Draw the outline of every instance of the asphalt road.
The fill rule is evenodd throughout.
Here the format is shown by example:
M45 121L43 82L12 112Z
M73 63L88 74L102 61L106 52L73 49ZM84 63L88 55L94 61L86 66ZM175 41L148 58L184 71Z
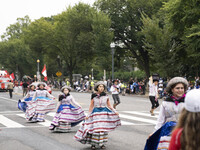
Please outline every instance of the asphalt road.
M3 150L90 150L90 145L84 145L74 140L73 137L77 130L78 130L79 126L74 127L71 132L67 133L55 133L48 130L48 127L53 118L55 112L51 112L45 116L46 120L44 123L27 123L24 117L24 113L17 108L17 103L18 99L22 98L21 90L19 90L14 94L13 99L9 99L8 93L4 92L0 92L0 149ZM109 133L108 142L106 146L106 150L140 150L144 149L145 142L149 134L152 132L155 125L159 109L156 112L157 115L152 117L149 113L150 107L150 102L147 98L140 96L130 96L120 96L121 100L121 104L117 108L117 110L120 114L122 125L115 130ZM76 101L80 103L87 113L89 107L91 94L89 93L73 93L72 94L76 100ZM60 93L55 91L54 90L53 95L57 97ZM110 94L109 96L112 104L113 102Z

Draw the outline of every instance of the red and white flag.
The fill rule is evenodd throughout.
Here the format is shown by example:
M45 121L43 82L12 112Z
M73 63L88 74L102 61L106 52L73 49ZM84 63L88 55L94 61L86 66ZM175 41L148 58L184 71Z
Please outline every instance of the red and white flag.
M47 81L47 74L46 65L44 65L44 67L42 71L42 75L44 76L44 80Z
M7 71L6 69L5 71L6 75L5 76L9 78L10 76L8 72Z
M8 75L10 74L6 71L8 70L5 70L6 75Z
M12 81L16 78L15 77L13 72L10 76L10 78Z

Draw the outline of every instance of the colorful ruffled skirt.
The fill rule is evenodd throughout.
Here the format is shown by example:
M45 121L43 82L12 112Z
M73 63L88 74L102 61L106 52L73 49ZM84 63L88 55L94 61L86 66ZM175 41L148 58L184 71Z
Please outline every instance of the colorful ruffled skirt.
M77 125L83 121L85 117L86 117L84 112L81 107L74 107L73 105L69 104L63 104L61 105L60 105L51 124L49 128L51 130L62 131L66 131L71 129L71 127L73 127Z
M173 129L176 125L176 123L171 121L166 123L151 136L146 142L146 144L144 150L168 150L171 138L171 134Z
M20 99L18 102L18 109L23 110L21 111L26 112L27 106L26 102L33 100L32 99L32 97L31 97L24 99L24 101L23 103Z
M41 121L45 121L44 119L44 115L49 112L54 110L56 106L56 104L55 100L50 99L46 97L36 97L35 99L31 101L27 101L26 104L27 104L26 113L25 115L27 120L30 121L34 122Z
M95 107L92 112L89 116L87 120L85 120L80 128L77 132L74 137L75 139L83 144L89 144L98 146L102 146L103 145L107 142L108 138L108 133L116 128L121 125L121 122L119 116L115 114L116 113L112 111L106 107Z

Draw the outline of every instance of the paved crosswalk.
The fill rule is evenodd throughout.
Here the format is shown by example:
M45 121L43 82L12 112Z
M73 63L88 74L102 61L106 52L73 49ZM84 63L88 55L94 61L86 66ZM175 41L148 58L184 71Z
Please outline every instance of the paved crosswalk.
M0 112L0 128L25 128L44 127L49 127L52 120L55 114L55 112L48 113L45 117L45 122L31 123L27 122L25 119L25 114L19 111L17 111L12 113L10 112L8 113ZM122 126L135 126L150 125L154 126L156 123L157 118L158 116L158 112L155 112L156 115L155 116L151 116L149 112L141 111L119 111ZM87 112L86 113L87 115Z

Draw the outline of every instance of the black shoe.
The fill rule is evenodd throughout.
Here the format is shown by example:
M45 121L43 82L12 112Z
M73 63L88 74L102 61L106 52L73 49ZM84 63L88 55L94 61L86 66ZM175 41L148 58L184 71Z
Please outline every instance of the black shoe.
M92 145L91 148L93 150L97 149L96 148L95 145Z
M101 149L105 149L106 148L104 144L103 146L102 144Z

